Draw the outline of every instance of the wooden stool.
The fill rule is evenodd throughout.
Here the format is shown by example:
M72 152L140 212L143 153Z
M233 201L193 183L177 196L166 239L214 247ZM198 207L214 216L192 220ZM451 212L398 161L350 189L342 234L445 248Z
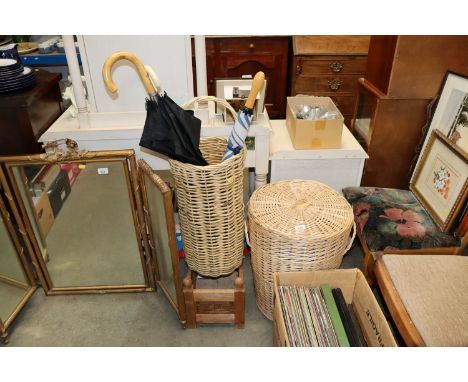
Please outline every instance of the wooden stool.
M244 328L245 318L245 299L244 276L244 269L243 264L230 275L217 278L204 278L199 276L196 272L189 270L183 281L183 293L185 302L186 314L186 328L196 328L197 324L206 323L226 323L233 324L240 329Z

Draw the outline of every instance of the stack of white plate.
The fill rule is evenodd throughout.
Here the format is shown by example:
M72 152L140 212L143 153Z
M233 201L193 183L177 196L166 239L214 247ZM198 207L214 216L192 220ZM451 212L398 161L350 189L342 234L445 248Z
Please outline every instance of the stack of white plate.
M10 93L31 87L36 84L36 76L34 71L29 67L23 67L20 61L10 58L0 58L0 94Z

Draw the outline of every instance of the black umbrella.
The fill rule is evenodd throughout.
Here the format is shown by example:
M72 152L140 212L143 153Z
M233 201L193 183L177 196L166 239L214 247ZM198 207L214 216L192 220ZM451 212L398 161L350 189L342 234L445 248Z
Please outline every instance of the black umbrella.
M146 100L146 106L147 114L142 136L141 135L140 146L150 149L182 162L197 165L206 165L208 164L202 155L198 147L200 138L201 120L195 117L193 111L188 111L183 109L178 105L165 93Z
M142 80L149 97L146 101L147 116L140 142L140 146L147 148L179 161L196 165L206 165L208 164L202 155L199 149L199 145L201 125L201 121L193 115L193 111L187 111L183 109L178 105L164 92L164 94L159 94L150 79L149 75L142 62L133 54L129 52L117 52L108 57L103 67L103 77L107 87L111 92L115 92L117 88L113 82L110 73L113 65L117 60L126 59L132 62L135 66Z

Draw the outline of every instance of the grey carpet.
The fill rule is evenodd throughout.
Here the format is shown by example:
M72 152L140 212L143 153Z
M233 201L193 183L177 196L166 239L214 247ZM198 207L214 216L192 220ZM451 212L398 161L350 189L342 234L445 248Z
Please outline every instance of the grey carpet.
M182 329L175 312L166 300L161 291L154 293L136 293L89 295L45 296L42 290L38 290L14 323L10 331L10 346L247 346L272 346L272 323L262 315L256 305L249 256L245 260L246 312L245 329L237 329L230 325L204 325L196 329ZM350 268L358 266L362 263L362 253L356 245L343 260L342 268Z
M160 291L156 293L135 293L92 295L45 296L42 290L37 291L32 299L21 313L10 330L10 346L272 346L271 323L256 307L249 261L246 260L246 322L245 329L237 329L229 325L205 325L197 329L183 329L175 312Z

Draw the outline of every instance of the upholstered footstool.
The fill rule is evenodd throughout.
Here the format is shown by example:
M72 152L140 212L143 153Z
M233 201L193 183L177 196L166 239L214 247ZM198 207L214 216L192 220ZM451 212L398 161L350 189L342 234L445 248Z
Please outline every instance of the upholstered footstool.
M451 234L444 233L439 229L411 191L387 188L367 187L349 187L343 189L343 195L353 207L358 236L364 252L363 272L370 282L374 281L372 273L375 261L384 253L403 254L460 254L463 250L461 239Z
M468 346L468 256L422 255L396 255L386 254L376 262L375 273L378 284L388 308L403 339L408 346Z

